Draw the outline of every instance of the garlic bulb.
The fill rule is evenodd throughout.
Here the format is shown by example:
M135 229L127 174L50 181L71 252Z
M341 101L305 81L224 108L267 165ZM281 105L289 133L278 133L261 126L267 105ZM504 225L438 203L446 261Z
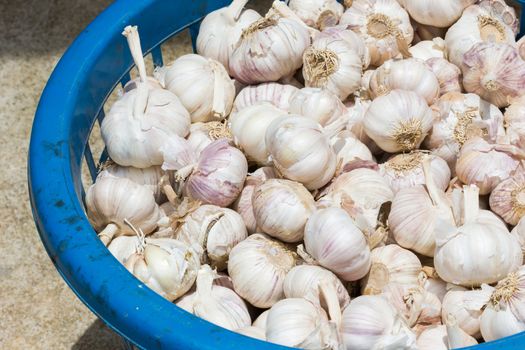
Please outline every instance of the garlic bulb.
M235 330L236 333L244 335L253 338L261 340L266 341L266 339L265 330L256 327L250 326L248 327L240 328Z
M361 281L361 287L364 294L380 294L385 286L389 284L399 284L405 287L417 287L419 284L418 277L422 270L421 263L415 254L395 244L391 244L386 246L376 248L371 251L371 266L370 271L366 277Z
M230 130L226 124L222 122L213 121L204 123L199 122L191 124L190 129L190 133L187 139L189 143L192 150L198 155L200 155L204 149L213 142L219 139L224 138L231 140L233 139L233 137Z
M161 165L163 161L163 155L160 149L169 142L172 137L177 136L184 137L189 133L190 119L188 112L184 107L178 97L171 92L155 86L150 83L147 77L138 34L137 27L127 26L122 34L127 37L130 50L140 75L140 81L136 88L124 94L114 103L101 124L101 133L110 158L118 164L124 166L132 166L138 168L146 168L156 165Z
M395 89L411 91L424 98L430 106L439 96L439 83L433 72L427 67L423 61L413 58L395 61L391 60L386 62L377 69L372 75L370 81L370 91L373 98L386 94Z
M490 207L492 211L500 216L510 225L517 225L520 220L525 214L525 174L523 170L515 172L515 174L498 184L490 194Z
M519 22L517 18L515 9L512 5L507 5L506 0L481 0L478 4L479 6L484 8L491 13L491 15L496 17L513 30L514 34L518 34L519 30Z
M307 87L299 90L291 96L289 112L292 114L297 114L311 119L317 122L326 129L330 133L341 130L345 127L348 121L347 110L339 98L334 94L327 90L316 88L309 88Z
M445 296L442 303L442 315L443 319L446 319L447 315L453 315L457 322L459 327L468 334L476 338L480 338L480 319L483 309L488 302L493 291L493 288L486 285L483 285L481 289L475 290L467 290L449 291Z
M201 22L196 43L197 53L205 57L214 59L219 62L229 71L229 58L237 42L240 38L243 30L262 17L255 11L249 9L243 10L248 0L234 0L229 6L219 9L208 14Z
M442 308L442 304L438 296L430 292L426 291L423 294L423 298L420 305L420 313L418 318L416 322L416 329L418 328L422 329L433 325L440 324L442 321L441 312ZM410 303L410 299L406 302Z
M466 184L474 184L479 187L479 193L483 195L488 194L500 183L514 172L520 163L512 153L512 146L505 145L491 144L479 137L475 137L467 141L463 146L459 155L456 166L456 172L459 180Z
M386 162L379 166L380 172L387 180L392 190L396 193L402 189L426 184L423 168L423 161L425 157L429 158L430 167L436 187L445 191L450 181L451 172L446 162L438 156L432 155L427 155L422 151L412 151L414 152L399 154L392 157Z
M355 0L350 8L345 11L340 20L340 25L346 25L362 37L369 50L371 58L371 64L375 66L379 66L387 60L398 56L409 57L408 46L412 41L413 37L413 31L408 14L395 0Z
M441 325L429 328L423 331L417 338L417 346L418 350L444 350L460 348L477 345L479 343L473 338L460 329L454 321L447 321L447 325Z
M383 152L371 138L366 134L363 123L367 111L371 103L371 100L366 100L356 97L354 103L346 102L345 105L347 108L349 116L349 121L347 126L347 130L351 131L355 136L358 140L365 144L373 154L377 155L383 153Z
M459 20L448 29L445 36L445 40L447 51L447 56L450 62L459 67L463 64L463 55L472 48L477 43L494 41L495 42L505 42L510 44L514 44L514 34L512 30L496 16L492 15L488 10L480 6L474 5L466 8Z
M285 85L273 82L269 83L264 83L257 85L253 85L247 86L241 90L235 99L232 112L236 112L259 102L267 102L271 103L276 107L282 110L289 111L289 101L292 95L298 91L299 89L291 85Z
M347 350L390 349L416 349L416 338L414 333L410 329L403 318L387 301L384 297L378 296L364 295L353 299L343 312L342 319L341 331L345 346Z
M387 152L393 153L401 151L409 151L419 147L425 137L432 127L433 117L432 111L428 106L424 98L411 91L394 90L385 95L380 96L373 100L367 111L363 122L365 130L368 136L376 142L378 146Z
M190 114L192 122L204 122L216 120L221 120L227 117L232 109L233 101L235 97L235 89L234 84L223 65L219 62L213 59L204 57L194 54L188 54L178 58L159 72L167 89L177 95L184 106Z
M480 320L480 327L482 336L485 341L491 341L525 331L524 301L525 293L525 267L521 266L517 271L511 273L504 279L498 282L487 306L482 313Z
M204 250L201 258L201 262L206 263L208 262L219 270L225 270L229 254L232 248L247 237L247 231L241 216L233 210L212 205L203 205L187 215L182 219L183 221L177 229L176 234L177 239L189 245L196 244Z
M279 239L285 242L298 242L302 240L305 225L308 219L315 210L315 203L312 195L308 192L304 186L296 182L282 179L268 179L255 187L252 196L252 203L254 215L258 228L269 235Z
M296 115L290 115L286 117L277 119L272 122L266 131L265 141L273 164L280 174L289 179L300 182L309 190L317 189L325 185L334 176L336 165L336 158L335 153L330 145L328 137L323 133L323 129L319 124L314 121L304 117Z
M434 295L442 302L444 297L448 291L447 288L447 283L440 278L436 272L434 268L427 266L423 266L423 272L419 275L420 286L424 288L430 294Z
M437 221L435 226L436 240L436 248L434 258L435 268L441 278L447 282L467 286L477 286L483 283L495 283L522 264L523 258L520 246L515 236L511 235L503 222L490 211L480 210L478 200L479 189L475 186L464 186L463 198L458 189L453 196L457 199L462 199L461 203L454 201L454 214L456 225L445 219Z
M296 255L284 245L278 241L272 239L265 235L256 233L250 236L235 246L230 253L228 264L228 272L233 282L234 288L237 293L251 304L260 308L268 308L284 297L283 285L285 277L289 270L295 266L296 262Z
M456 66L443 58L429 58L425 63L430 69L434 74L438 80L439 84L440 96L442 96L449 92L456 92L460 93L462 90L462 77L461 70Z
M322 30L326 27L331 27L336 25L344 11L343 5L342 5L335 0L290 0L288 5L297 15L297 16L309 26Z
M336 154L338 169L343 170L346 165L354 161L360 160L373 161L374 159L368 147L360 141L349 131L343 130L329 140Z
M421 41L415 45L411 46L409 50L413 58L419 59L425 61L426 61L432 58L444 58L445 53L445 43L443 39L438 37L431 40L427 40Z
M162 239L149 239L142 243L139 250L125 261L125 267L140 280L153 290L170 301L177 299L188 291L192 286L196 278L200 266L198 254L190 247L183 243L173 239L166 238Z
M337 208L328 208L319 210L312 215L307 222L304 232L304 246L307 253L320 265L328 269L336 274L345 281L354 281L363 277L370 270L370 250L367 244L365 237L349 215L344 210Z
M343 39L322 37L316 39L308 49L304 52L302 73L307 87L314 87L326 89L335 94L342 100L346 99L350 94L358 90L360 86L362 70L362 59L354 50L352 46Z
M511 232L512 235L514 235L520 244L523 253L524 259L525 262L525 220L520 220L518 224L515 226Z
M269 308L268 310L262 312L255 320L252 325L252 326L256 327L265 331L266 329L266 325L267 317L269 312Z
M349 29L344 25L340 25L322 29L324 30L318 33L315 38L316 39L324 38L339 39L345 40L359 56L361 59L362 64L362 68L365 69L370 65L370 56L369 51L362 38L357 34L353 31Z
M463 63L461 67L463 74L463 85L466 91L476 93L476 94L499 107L505 107L509 105L514 97L518 97L525 94L525 63L519 55L515 47L509 44L503 43L478 43L463 55Z
M525 96L523 96L513 101L513 102L506 110L504 115L504 119L506 130L506 135L508 139L508 142L521 148L525 148Z
M453 0L443 1L421 0L403 0L400 1L411 17L418 22L427 25L443 28L449 27L461 17L464 9L476 2L476 0Z
M165 155L165 161L162 169L177 170L176 177L179 182L183 182L183 191L184 195L207 204L212 204L224 207L229 206L237 197L241 192L247 173L248 166L244 154L236 148L229 145L227 139L220 139L205 147L197 161L195 155L187 144L182 143L173 149L168 149L164 151Z
M269 15L256 21L244 30L230 57L230 72L234 78L245 84L253 84L263 82L276 81L284 77L291 76L302 65L302 55L310 43L310 36L308 30L304 26L292 19Z
M233 135L235 144L246 154L248 160L252 160L263 166L268 164L268 159L269 155L265 141L265 133L270 124L275 120L285 116L287 112L276 107L268 102L259 102L232 114L229 119L230 128Z
M177 301L176 305L189 312L201 318L226 329L233 330L251 325L251 319L245 303L233 290L224 287L213 285L213 281L217 274L207 265L203 265L198 272L196 283L196 291L186 295Z
M301 265L293 268L288 272L284 281L284 293L287 298L302 298L313 297L321 302L320 289L321 282L329 284L331 288L335 291L340 308L343 309L350 303L350 297L345 287L338 277L328 270L319 266L309 265Z
M505 133L503 126L503 117L501 111L495 106L481 99L476 94L464 94L452 92L444 95L439 99L433 109L437 111L433 127L429 135L425 141L425 147L429 149L435 154L447 161L452 172L455 174L456 162L460 149L466 141L476 136L481 136L491 143L496 142L499 137Z
M107 245L115 237L121 235L135 235L134 228L142 231L145 235L151 233L157 226L157 222L160 218L160 213L159 208L155 201L153 194L147 187L138 184L126 178L119 178L111 176L105 176L97 180L87 191L85 199L86 203L87 215L93 227L104 244Z
M393 306L406 321L408 325L414 329L419 316L421 313L423 300L426 293L423 288L402 286L404 285L394 283L392 284L387 284L382 290L381 295L386 298L389 303Z

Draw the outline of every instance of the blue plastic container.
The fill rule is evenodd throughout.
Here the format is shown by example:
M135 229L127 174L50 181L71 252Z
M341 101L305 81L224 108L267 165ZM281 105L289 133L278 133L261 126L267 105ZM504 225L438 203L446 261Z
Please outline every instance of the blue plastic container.
M200 21L205 14L228 4L230 0L118 0L93 21L79 36L63 56L49 80L40 100L33 125L28 164L29 192L35 222L49 256L64 279L81 300L104 322L123 337L141 349L275 349L285 348L239 335L202 320L180 309L156 294L135 278L113 257L100 241L88 221L82 205L83 190L81 179L81 164L84 156L92 176L96 177L96 168L88 141L94 122L102 120L104 103L117 84L128 82L132 61L125 38L120 34L126 25L139 25L143 52L152 53L154 64L163 65L160 44L188 27L194 41L197 34ZM479 345L476 349L525 349L525 332L499 341Z

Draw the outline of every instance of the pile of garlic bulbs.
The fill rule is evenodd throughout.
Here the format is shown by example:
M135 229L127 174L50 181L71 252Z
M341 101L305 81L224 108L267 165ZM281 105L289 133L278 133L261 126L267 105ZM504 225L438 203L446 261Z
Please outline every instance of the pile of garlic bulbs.
M288 5L277 0L265 15L244 8L248 0L233 0L231 5L206 15L197 38L197 54L185 55L147 77L137 27L126 27L124 32L140 76L129 84L102 122L102 134L110 157L86 195L86 212L101 241L126 268L151 289L190 313L239 334L286 346L308 349L450 349L473 345L525 331L525 65L522 42L516 43L516 12L502 0L357 0L341 3L334 0L290 0Z

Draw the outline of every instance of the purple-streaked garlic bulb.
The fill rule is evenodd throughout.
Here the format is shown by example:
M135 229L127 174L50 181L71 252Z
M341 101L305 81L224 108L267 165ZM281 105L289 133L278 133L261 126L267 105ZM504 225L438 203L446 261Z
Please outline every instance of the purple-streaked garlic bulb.
M456 92L460 93L462 90L462 74L460 69L456 66L443 58L429 58L425 63L435 75L438 80L440 88L440 96L442 96L449 92Z
M495 213L502 217L504 221L511 225L517 225L518 223L525 214L525 172L521 169L515 172L515 174L499 183L490 194L490 209Z

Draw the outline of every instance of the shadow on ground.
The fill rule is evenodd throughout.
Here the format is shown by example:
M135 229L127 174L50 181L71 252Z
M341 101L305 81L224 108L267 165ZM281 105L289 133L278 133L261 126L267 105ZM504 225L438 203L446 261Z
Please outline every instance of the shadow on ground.
M97 319L88 327L71 348L73 350L102 350L125 349L124 344L121 337L108 328L101 320Z

